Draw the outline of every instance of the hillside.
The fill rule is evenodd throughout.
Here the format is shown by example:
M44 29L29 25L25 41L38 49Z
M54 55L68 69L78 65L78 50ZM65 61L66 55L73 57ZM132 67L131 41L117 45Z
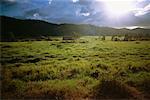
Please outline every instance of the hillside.
M150 29L145 29L139 28L131 30L127 29L118 29L106 27L98 27L93 25L83 24L79 25L73 24L54 24L39 20L25 20L17 19L9 17L4 16L0 16L1 22L1 41L11 41L15 39L13 38L18 39L33 38L37 38L43 36L58 36L69 35L75 32L81 35L106 35L123 34L137 34L135 33L144 34L148 34L150 33Z

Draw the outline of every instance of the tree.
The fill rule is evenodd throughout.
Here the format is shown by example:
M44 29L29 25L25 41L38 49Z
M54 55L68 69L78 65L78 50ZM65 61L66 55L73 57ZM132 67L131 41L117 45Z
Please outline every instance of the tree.
M113 41L115 36L114 34L111 39L111 41Z
M80 34L76 32L73 32L72 34L75 39L76 37L76 39L80 37Z
M102 40L105 40L105 36L102 36Z

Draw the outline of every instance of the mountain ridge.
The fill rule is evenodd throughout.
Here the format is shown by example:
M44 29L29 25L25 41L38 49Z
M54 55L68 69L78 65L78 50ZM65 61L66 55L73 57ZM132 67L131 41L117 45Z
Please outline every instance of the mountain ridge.
M42 36L59 36L70 35L74 33L74 32L79 34L82 35L115 35L136 34L150 34L150 29L138 28L130 30L130 29L125 28L119 29L108 27L101 27L93 25L87 24L56 24L47 22L42 20L25 19L18 19L10 17L4 16L0 16L1 24L1 41L13 40L12 39L12 38L19 39L32 38L36 38Z

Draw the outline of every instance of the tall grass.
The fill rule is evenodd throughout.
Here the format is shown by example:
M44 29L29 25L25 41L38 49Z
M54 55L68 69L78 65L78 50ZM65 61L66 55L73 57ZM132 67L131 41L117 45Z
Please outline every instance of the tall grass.
M80 38L80 39L70 43L66 43L59 38L58 41L40 41L18 42L0 42L1 50L1 57L0 61L2 65L2 72L1 76L2 80L2 98L17 98L21 99L23 98L27 99L38 98L65 99L80 98L78 99L107 98L129 98L130 96L133 98L139 98L144 95L145 98L149 98L148 93L149 95L150 69L150 45L149 41L140 41L140 43L136 43L136 41L122 41L124 42L116 41L109 41L110 37L106 37L106 41L101 41L98 37L86 36ZM96 93L96 95L93 94Z

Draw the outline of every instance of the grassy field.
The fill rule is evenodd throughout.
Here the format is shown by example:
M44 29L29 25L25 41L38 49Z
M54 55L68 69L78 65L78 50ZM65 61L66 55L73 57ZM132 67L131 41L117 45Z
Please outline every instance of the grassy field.
M99 99L101 98L106 99L123 98L121 99L130 98L150 98L148 94L150 94L150 41L110 41L110 37L107 37L107 40L101 41L98 37L94 36L86 36L82 37L78 40L70 42L62 41L59 37L57 41L40 41L18 42L0 42L1 50L1 70L2 94L2 98L22 98L26 99L30 98L55 99Z

